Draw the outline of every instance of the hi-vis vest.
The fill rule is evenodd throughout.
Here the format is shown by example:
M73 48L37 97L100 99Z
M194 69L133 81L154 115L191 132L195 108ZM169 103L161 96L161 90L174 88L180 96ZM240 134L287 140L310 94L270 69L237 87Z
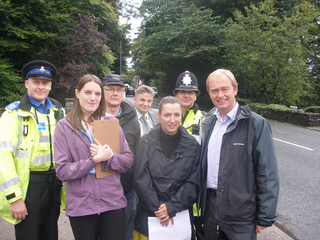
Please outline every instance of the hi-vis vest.
M20 198L25 200L29 182L30 171L47 171L55 168L53 149L53 137L57 120L55 116L58 109L54 107L51 108L49 114L42 114L38 112L32 107L30 111L25 111L19 108L19 102L14 102L7 106L0 120L0 128L1 132L0 137L0 214L3 219L13 224L20 223L12 218L10 212L10 204Z
M200 122L201 118L203 115L201 111L199 110L191 109L187 111L187 115L184 120L182 124L183 127L187 130L189 134L195 134L193 130L194 126L197 126L197 131L196 135L199 135Z
M187 115L185 118L183 123L180 124L186 129L189 134L195 135L199 135L200 131L200 122L201 118L203 115L201 111L199 110L191 109L187 111ZM196 216L200 216L201 212L201 209L198 214L196 202L193 206L193 215Z

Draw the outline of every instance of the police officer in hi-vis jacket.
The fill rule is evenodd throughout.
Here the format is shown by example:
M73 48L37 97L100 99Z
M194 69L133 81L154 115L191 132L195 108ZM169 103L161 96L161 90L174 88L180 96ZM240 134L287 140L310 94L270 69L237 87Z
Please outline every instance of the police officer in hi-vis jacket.
M199 107L195 102L197 98L200 94L198 87L198 82L196 77L192 72L186 71L179 75L178 79L177 79L175 88L173 91L173 95L178 98L181 104L181 114L182 112L181 124L187 131L190 135L191 133L199 142L200 125L200 121L203 115L203 111L200 111ZM200 212L197 211L196 204L194 204L194 209L193 213L194 217L194 222L196 230L196 235L198 240L204 239L203 227L199 217Z
M53 99L48 97L52 85L52 81L58 71L55 66L47 61L39 60L29 62L22 67L22 76L25 80L25 86L28 92L21 99L8 105L0 120L0 214L3 219L15 225L15 229L16 239L58 239L58 233L57 222L60 212L60 198L61 182L56 178L55 171L55 164L53 152L53 137L57 121L64 117L64 111L60 103Z

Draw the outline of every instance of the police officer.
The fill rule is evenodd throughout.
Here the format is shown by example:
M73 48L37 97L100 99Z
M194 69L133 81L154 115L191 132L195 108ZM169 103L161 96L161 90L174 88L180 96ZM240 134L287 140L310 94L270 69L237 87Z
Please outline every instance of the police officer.
M178 79L177 79L175 88L173 91L173 95L178 98L181 104L182 110L182 117L181 124L185 127L189 134L199 135L200 120L203 115L203 113L199 110L199 106L195 102L197 98L200 94L198 87L198 82L196 77L192 72L186 71L179 75Z
M0 142L0 214L3 219L15 225L15 229L16 239L58 239L57 221L60 213L60 198L61 182L56 178L55 171L55 164L53 154L53 137L57 121L65 116L60 102L48 97L52 85L52 81L57 72L56 67L47 61L39 60L29 62L22 67L22 76L25 80L25 86L28 92L21 98L20 102L14 102L8 105L0 120L0 127L1 131Z
M195 102L197 98L200 94L198 87L198 82L196 77L192 72L186 71L179 75L178 80L177 78L175 89L174 88L173 93L177 99L178 98L181 104L182 114L181 125L183 125L190 135L191 133L199 142L200 122L201 118L204 114L199 110L199 106ZM193 208L194 222L196 230L196 235L198 240L204 239L204 233L202 225L200 221L199 212L198 214L196 204L194 204ZM192 239L195 239L194 235Z

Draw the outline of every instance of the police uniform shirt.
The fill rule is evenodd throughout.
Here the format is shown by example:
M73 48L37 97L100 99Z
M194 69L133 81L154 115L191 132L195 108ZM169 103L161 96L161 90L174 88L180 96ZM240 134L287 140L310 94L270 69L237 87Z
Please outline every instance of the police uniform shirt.
M52 104L50 100L47 97L45 103L46 104L43 104L40 102L36 100L28 95L29 98L32 106L39 112L42 114L48 114L50 109L50 108L55 107L56 107L56 106Z

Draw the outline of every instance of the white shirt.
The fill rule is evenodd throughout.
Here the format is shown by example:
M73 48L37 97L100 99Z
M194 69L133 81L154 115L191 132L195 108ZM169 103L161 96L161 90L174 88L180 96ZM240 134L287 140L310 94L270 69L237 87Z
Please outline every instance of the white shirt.
M143 130L143 120L141 118L143 115L135 108L137 116L139 121L137 122L139 122L140 130L140 136L142 137L144 135ZM150 130L154 127L153 122L150 116L149 112L145 114L146 120L148 121L150 128Z
M228 127L235 119L239 104L237 102L233 109L227 114L223 120L217 108L214 114L217 118L214 128L212 132L208 143L207 162L208 167L207 170L207 188L217 189L218 183L218 179L219 167L220 159L221 147L223 136L226 131Z

